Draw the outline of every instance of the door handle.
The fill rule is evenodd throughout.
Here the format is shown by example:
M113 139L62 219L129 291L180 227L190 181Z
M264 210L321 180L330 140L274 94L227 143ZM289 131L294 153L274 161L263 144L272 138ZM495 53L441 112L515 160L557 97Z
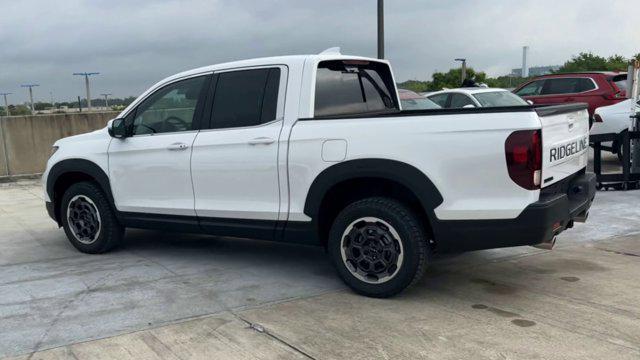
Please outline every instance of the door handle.
M273 143L276 141L272 138L268 137L258 137L248 141L248 144L251 145L268 145Z
M173 151L185 150L186 149L189 147L186 143L176 142L177 143L170 144L167 148L168 150Z

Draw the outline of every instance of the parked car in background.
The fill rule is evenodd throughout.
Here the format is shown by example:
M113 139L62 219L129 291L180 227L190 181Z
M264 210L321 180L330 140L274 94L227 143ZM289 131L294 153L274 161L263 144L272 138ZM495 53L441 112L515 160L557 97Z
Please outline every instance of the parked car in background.
M402 89L398 89L399 99L400 97L401 106L403 110L414 110L433 109L437 109L442 107L424 96L410 90Z
M526 101L518 96L506 90L497 88L486 88L474 87L472 88L463 88L451 89L435 92L428 95L427 98L444 108L459 108L482 107L495 107L514 106L529 105Z
M619 102L613 105L597 108L594 114L594 122L590 132L593 135L612 133L619 134L623 131L628 129L632 123L632 119L630 117L632 104L634 100L628 98L627 100ZM622 159L622 143L618 141L611 142L603 142L604 149L618 155L619 158ZM637 101L635 107L636 113L640 111L640 101Z
M589 114L592 118L596 108L612 105L626 99L627 74L618 72L585 72L583 73L573 73L551 74L538 77L517 87L514 93L536 104L544 104L548 105L579 102L587 103Z

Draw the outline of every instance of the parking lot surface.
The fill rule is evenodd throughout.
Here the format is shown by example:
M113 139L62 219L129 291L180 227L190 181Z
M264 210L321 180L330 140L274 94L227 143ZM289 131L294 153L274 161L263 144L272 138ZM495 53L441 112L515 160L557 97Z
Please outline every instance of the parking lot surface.
M110 254L92 256L78 253L46 214L38 182L30 181L0 185L0 356L23 359L112 358L160 359L211 358L229 359L332 358L519 359L640 359L640 191L598 193L588 222L560 235L558 246L552 252L526 247L500 249L434 258L425 278L416 286L392 299L371 299L355 295L342 285L321 248L222 238L133 230L127 232L126 244Z

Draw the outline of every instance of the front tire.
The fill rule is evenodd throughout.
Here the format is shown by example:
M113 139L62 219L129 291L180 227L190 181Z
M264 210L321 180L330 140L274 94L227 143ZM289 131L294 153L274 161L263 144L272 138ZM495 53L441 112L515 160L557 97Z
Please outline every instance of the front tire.
M426 269L428 257L428 238L420 220L411 209L393 198L373 197L354 202L341 211L335 219L329 235L328 247L332 260L344 282L356 292L366 296L381 298L392 297L421 279Z
M119 223L105 195L97 185L91 182L81 182L72 185L64 194L61 202L60 215L63 227L68 239L75 248L84 253L95 254L107 252L120 244L124 235L124 228Z

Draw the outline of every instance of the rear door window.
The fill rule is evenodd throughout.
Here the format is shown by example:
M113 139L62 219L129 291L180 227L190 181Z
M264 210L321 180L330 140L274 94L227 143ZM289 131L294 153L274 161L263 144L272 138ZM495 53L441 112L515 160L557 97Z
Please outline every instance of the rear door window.
M314 116L350 115L399 111L399 106L391 74L389 68L386 64L366 61L323 61L319 63L316 76L315 99L315 107Z
M449 97L449 94L445 93L441 94L435 94L437 95L428 96L429 99L439 105L443 108L445 108L447 105L447 101Z
M596 89L596 86L593 81L589 78L581 78L577 80L576 88L576 92L584 92L594 90Z
M556 78L554 79L547 79L542 92L543 95L568 94L585 92L587 91L594 90L596 87L592 80L589 78Z
M231 71L219 73L215 87L214 100L212 110L212 127L217 129L224 128L255 126L275 120L276 116L280 72L280 68L270 68L268 69L258 69Z

